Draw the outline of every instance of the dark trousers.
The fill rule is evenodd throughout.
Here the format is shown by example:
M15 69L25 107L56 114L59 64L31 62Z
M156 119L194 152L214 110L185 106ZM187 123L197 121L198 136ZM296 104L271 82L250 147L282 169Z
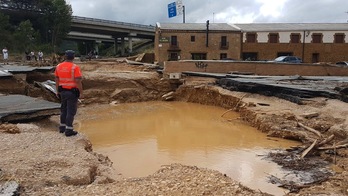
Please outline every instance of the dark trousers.
M76 115L77 109L78 96L77 96L76 92L72 91L62 91L60 92L61 102L61 107L60 122L61 124L65 124L68 129L72 129L73 125L74 117Z

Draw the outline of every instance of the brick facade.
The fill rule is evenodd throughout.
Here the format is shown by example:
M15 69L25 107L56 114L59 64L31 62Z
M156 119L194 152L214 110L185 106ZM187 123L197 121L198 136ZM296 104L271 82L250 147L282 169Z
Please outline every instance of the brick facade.
M302 58L303 62L308 63L315 63L319 62L334 63L340 61L344 61L348 60L348 43L334 43L332 39L332 43L313 43L310 35L305 42L304 44L302 38L299 43L292 43L288 40L284 43L259 43L261 42L251 43L243 42L242 50L242 60L246 60L243 57L243 53L257 53L257 58L253 60L270 60L275 58L279 56L278 53L288 53L298 57ZM347 33L348 36L348 30Z
M217 60L221 59L221 57L233 59L240 59L241 53L241 33L237 31L224 31L208 30L208 46L207 43L207 31L203 29L199 31L181 30L159 30L157 27L155 38L155 61L162 65L164 61L179 60L185 60L192 59L192 54L205 54L206 59ZM173 36L176 36L177 41L175 46L172 45L171 40ZM177 53L179 59L172 59L171 56L172 53ZM223 44L222 37L226 37L226 41Z
M306 63L314 63L321 62L334 63L340 61L348 61L348 24L336 24L262 24L258 24L230 25L238 29L229 31L223 30L220 31L216 29L209 31L208 38L208 46L206 46L206 41L207 35L205 29L197 30L190 30L183 28L186 24L172 24L171 28L162 29L157 26L155 37L155 61L162 65L165 61L182 60L193 60L193 53L205 54L205 60L218 60L223 57L226 58L240 60L253 60L258 61L271 60L281 55L291 55L300 57ZM255 43L249 43L247 40L247 34L255 34ZM224 35L227 39L227 47L221 48L221 39ZM177 43L176 47L171 46L171 37L176 35ZM298 35L297 39L298 43L291 43L291 35ZM299 27L307 29L305 30L294 29ZM338 39L343 43L335 43ZM176 52L177 59L173 58ZM312 43L316 41L320 41L320 43ZM285 30L280 28L285 26ZM194 41L191 40L193 35ZM268 28L268 31L263 30ZM340 37L335 35L341 35Z

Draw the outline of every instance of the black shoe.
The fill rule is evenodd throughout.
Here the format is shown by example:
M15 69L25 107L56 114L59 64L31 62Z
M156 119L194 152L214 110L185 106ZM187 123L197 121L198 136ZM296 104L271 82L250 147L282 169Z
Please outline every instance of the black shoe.
M76 131L70 130L66 130L65 132L65 136L69 137L72 136L76 135L79 133Z
M59 128L59 132L62 133L66 132L65 131L65 126L60 126Z

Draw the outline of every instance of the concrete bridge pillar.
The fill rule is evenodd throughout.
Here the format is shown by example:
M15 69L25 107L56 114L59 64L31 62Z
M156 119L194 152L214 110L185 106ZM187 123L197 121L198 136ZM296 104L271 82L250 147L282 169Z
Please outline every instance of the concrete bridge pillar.
M98 58L99 54L99 49L98 42L96 42L94 51L95 51L96 58Z
M114 39L114 55L116 55L118 51L118 39L116 36Z
M128 41L129 51L128 50L129 54L132 53L132 37L128 37Z
M125 38L123 37L121 37L121 56L124 56L125 52Z

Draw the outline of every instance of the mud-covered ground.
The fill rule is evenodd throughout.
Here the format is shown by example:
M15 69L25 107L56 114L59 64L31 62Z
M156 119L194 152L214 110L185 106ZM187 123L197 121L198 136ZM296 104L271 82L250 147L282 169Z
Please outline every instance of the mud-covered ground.
M229 91L214 85L216 79L193 77L185 77L180 81L170 80L156 72L156 67L136 65L129 65L124 62L113 60L101 62L76 62L81 66L84 77L84 98L80 104L77 119L89 118L83 115L85 111L108 104L168 99L213 105L240 112L240 118L274 139L278 137L301 141L303 144L283 152L270 154L269 158L280 164L286 169L293 171L293 175L283 179L278 179L270 174L270 182L277 183L293 192L286 195L348 195L348 175L347 171L348 153L346 146L348 119L348 104L337 100L321 98L308 99L303 106L280 99L242 92ZM107 157L93 152L93 148L88 139L83 134L73 137L67 137L57 132L58 120L58 115L50 118L29 123L5 124L0 124L0 184L15 182L20 186L19 192L23 195L268 195L257 190L252 190L218 172L202 168L175 164L164 166L154 174L143 178L124 178L117 170L117 163L111 163ZM53 95L34 85L33 81L42 81L53 78L52 74L48 75L39 73L28 76L24 82L22 78L15 78L9 91L6 80L0 84L6 92L11 91L49 100L56 101Z

